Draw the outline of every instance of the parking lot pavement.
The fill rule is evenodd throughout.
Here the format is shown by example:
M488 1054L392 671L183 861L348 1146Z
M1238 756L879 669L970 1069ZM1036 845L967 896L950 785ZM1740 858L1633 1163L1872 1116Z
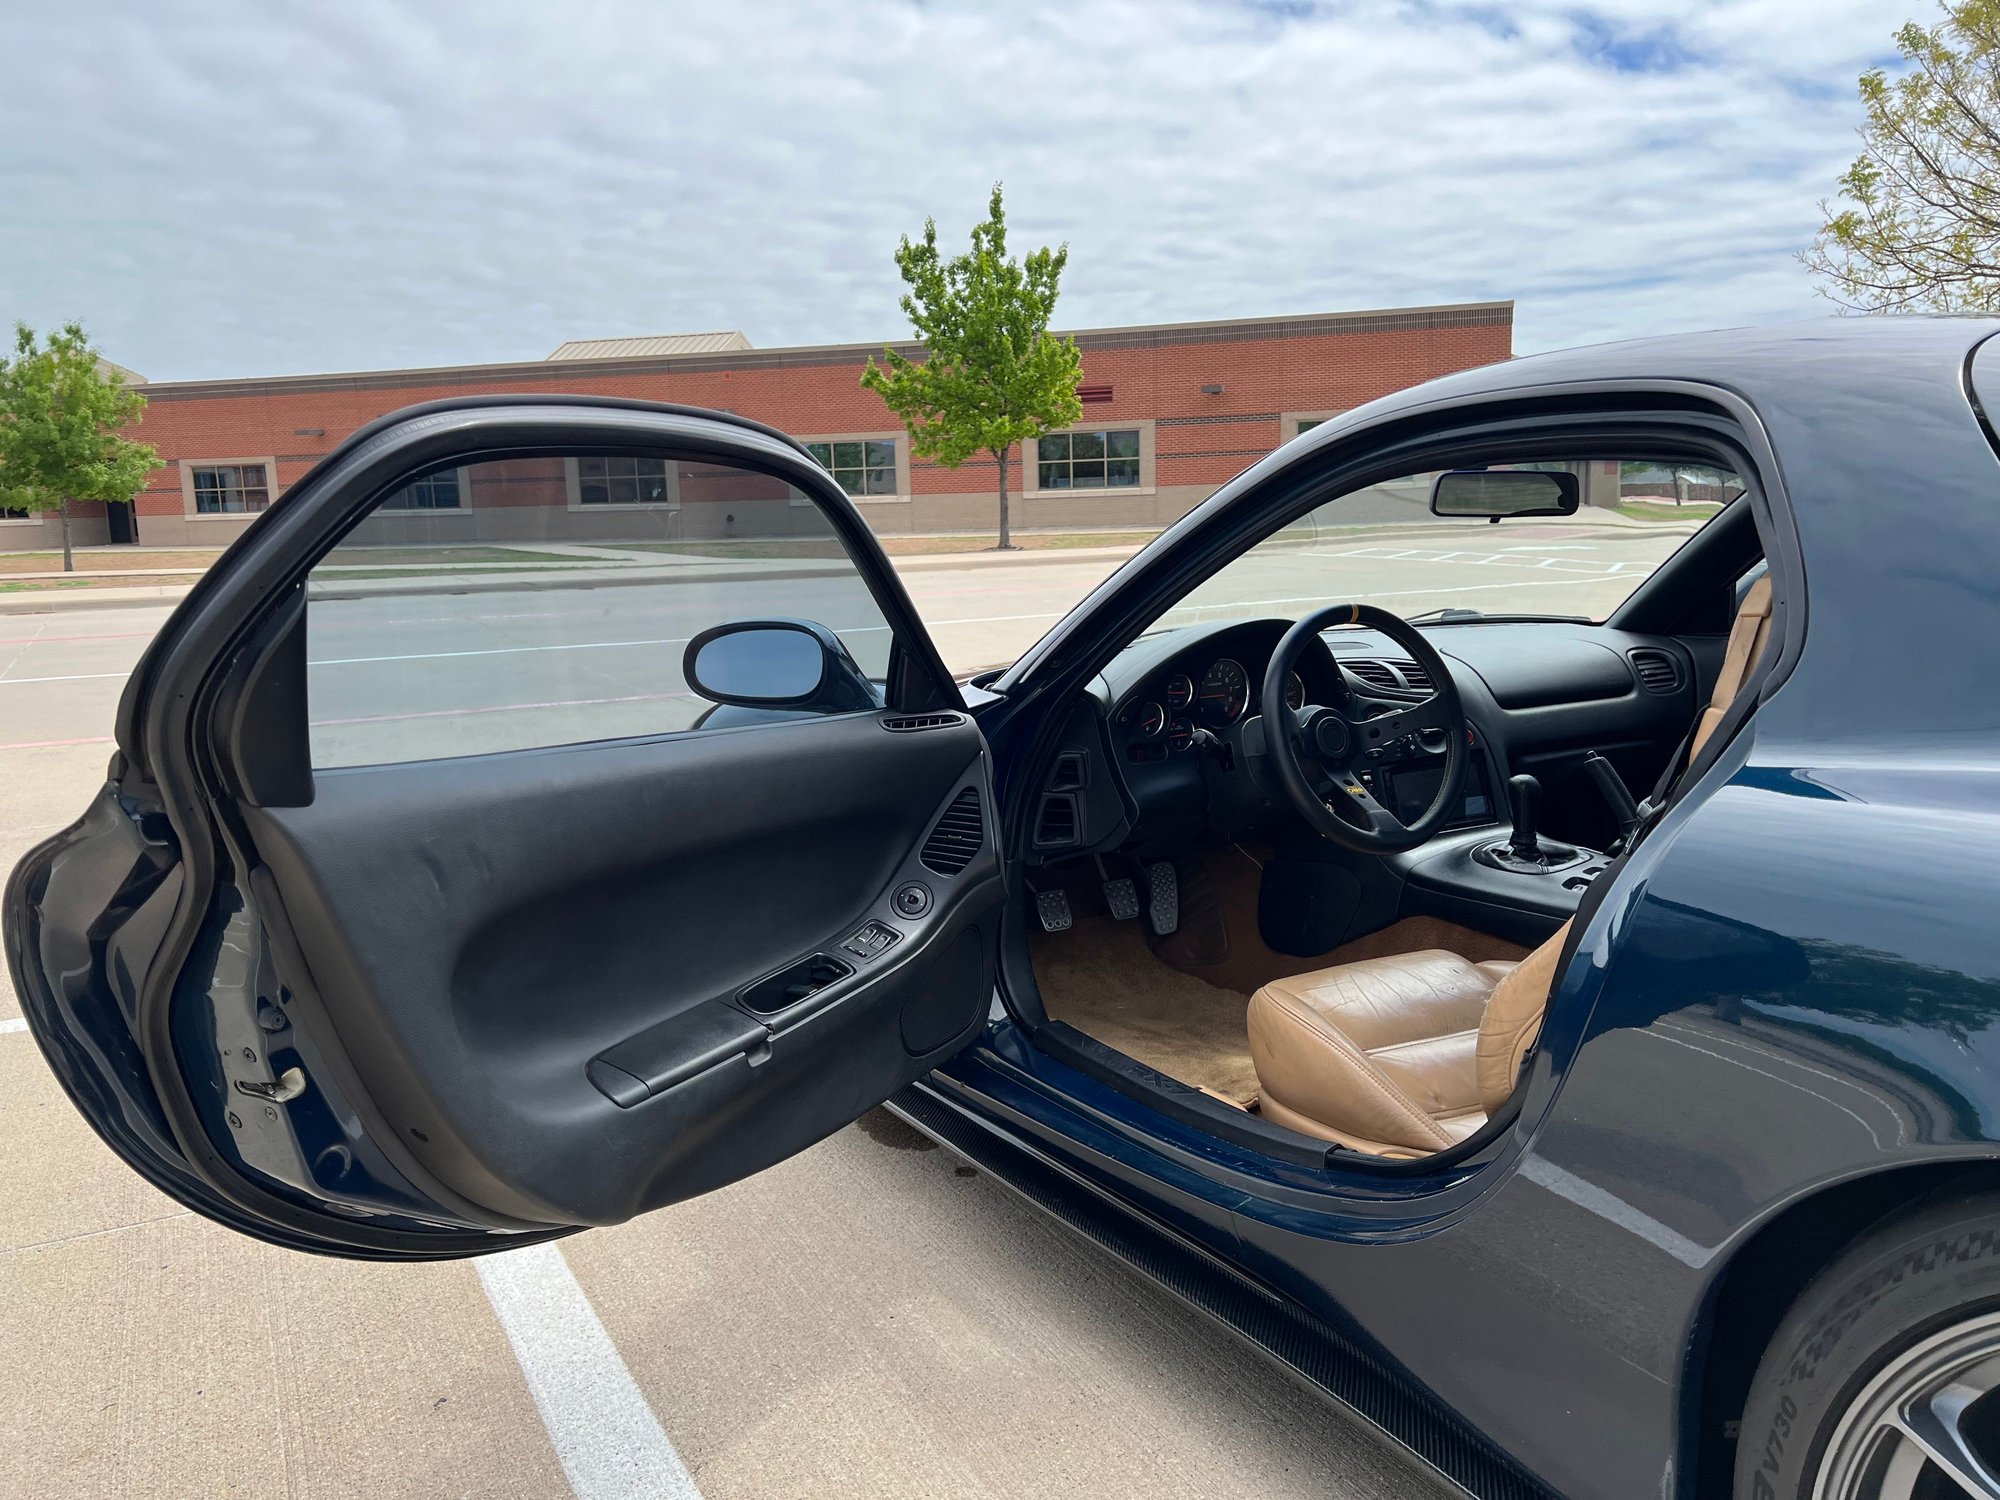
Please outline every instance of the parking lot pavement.
M1447 1490L1391 1447L1005 1191L881 1113L750 1181L624 1226L572 1238L519 1263L577 1295L549 1300L471 1265L373 1266L276 1251L189 1215L123 1168L61 1097L0 975L0 1453L0 1496L581 1496L1005 1495L1433 1497ZM124 676L166 611L73 609L0 619L0 863L79 813L105 772L112 711ZM959 666L1005 661L1116 562L1101 559L1010 569L1006 578L913 572L911 589Z

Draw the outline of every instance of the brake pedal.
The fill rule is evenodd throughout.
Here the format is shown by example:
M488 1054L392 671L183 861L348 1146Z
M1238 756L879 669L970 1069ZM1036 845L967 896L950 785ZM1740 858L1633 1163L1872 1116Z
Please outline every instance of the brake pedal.
M1149 889L1148 921L1155 935L1163 937L1176 932L1180 921L1178 880L1174 865L1168 861L1162 861L1146 867Z
M1121 878L1106 879L1102 885L1103 896L1112 918L1123 921L1137 918L1140 908L1136 884L1131 878Z
M1072 925L1072 914L1067 894L1062 888L1035 892L1035 903L1038 917L1044 932L1055 933L1068 930Z

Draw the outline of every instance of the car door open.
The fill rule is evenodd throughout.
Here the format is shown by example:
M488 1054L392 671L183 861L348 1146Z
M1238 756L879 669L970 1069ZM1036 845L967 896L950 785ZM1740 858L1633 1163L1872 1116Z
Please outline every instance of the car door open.
M29 1023L73 1100L124 1159L187 1205L251 1234L303 1248L396 1259L474 1253L583 1225L613 1223L746 1176L813 1143L924 1073L977 1034L989 1010L1001 881L986 747L880 550L834 479L782 435L725 416L631 403L533 398L420 407L359 432L262 516L170 619L127 686L110 780L85 817L26 856L6 892L8 956Z

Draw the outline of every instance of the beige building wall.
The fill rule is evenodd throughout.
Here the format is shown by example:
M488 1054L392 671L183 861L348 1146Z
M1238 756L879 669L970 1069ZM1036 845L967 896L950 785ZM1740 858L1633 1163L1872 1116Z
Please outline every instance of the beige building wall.
M19 551L60 550L62 546L62 521L55 513L44 513L24 518L0 517L0 551ZM70 524L72 546L95 546L107 544L109 540L108 520L102 515L72 517Z

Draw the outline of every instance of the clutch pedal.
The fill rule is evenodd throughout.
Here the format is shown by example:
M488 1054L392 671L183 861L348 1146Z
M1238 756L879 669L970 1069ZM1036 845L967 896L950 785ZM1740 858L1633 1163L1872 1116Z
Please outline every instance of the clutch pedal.
M1163 937L1176 932L1180 921L1178 880L1174 865L1168 861L1162 861L1146 867L1149 891L1148 918L1149 924L1155 935Z
M1069 930L1072 925L1072 913L1066 892L1062 888L1035 892L1035 903L1038 917L1044 932L1053 933Z

